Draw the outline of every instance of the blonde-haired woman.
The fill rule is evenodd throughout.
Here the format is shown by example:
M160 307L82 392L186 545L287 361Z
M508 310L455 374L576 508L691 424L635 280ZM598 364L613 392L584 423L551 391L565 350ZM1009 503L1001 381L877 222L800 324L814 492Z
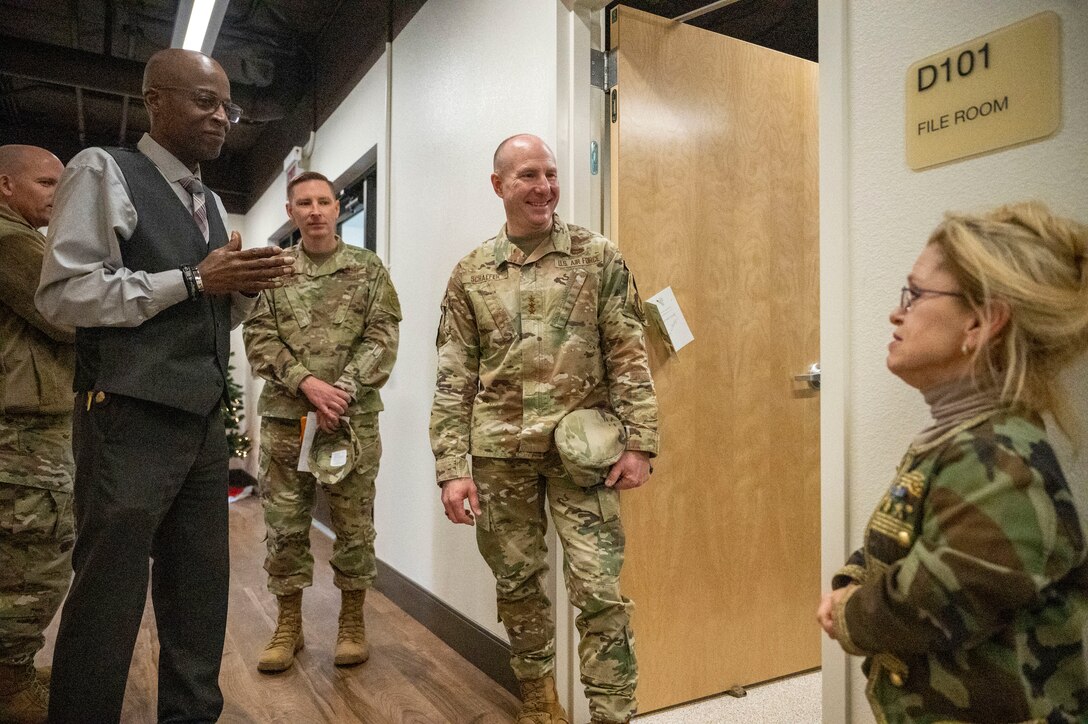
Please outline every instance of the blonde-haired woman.
M930 238L915 263L891 320L894 328L887 359L888 369L924 394L935 422L915 437L866 530L864 547L839 571L818 610L820 625L850 653L865 656L869 701L881 722L1088 722L1088 673L1084 639L1088 608L1086 541L1069 485L1085 486L1085 480L1067 480L1047 439L1040 413L1051 411L1075 438L1083 440L1083 430L1056 396L1056 373L1088 348L1088 228L1054 216L1040 203L1007 206L981 216L948 215Z

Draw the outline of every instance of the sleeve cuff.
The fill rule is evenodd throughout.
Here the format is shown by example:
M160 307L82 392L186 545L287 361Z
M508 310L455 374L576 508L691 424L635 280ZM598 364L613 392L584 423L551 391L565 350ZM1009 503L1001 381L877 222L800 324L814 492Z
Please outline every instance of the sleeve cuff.
M452 456L436 459L436 481L440 486L444 481L471 476L468 462L465 456Z
M832 578L832 589L835 590L845 587L851 584L859 584L863 582L865 574L865 569L861 566L854 564L847 564L837 571Z
M342 375L333 385L351 395L353 401L357 398L357 387L354 379L347 375Z
M248 319L250 315L256 307L260 297L259 293L251 297L251 296L238 292L231 293L231 315L232 329Z
M647 453L652 457L656 457L658 453L659 442L657 432L647 430L640 428L633 428L629 426L625 426L627 437L627 441L625 445L626 450L640 451Z
M170 269L162 272L154 277L154 282L161 282L156 291L155 301L161 300L161 305L157 305L156 313L183 301L188 300L189 296L182 273L180 269Z
M284 381L285 386L295 395L299 395L299 386L303 380L312 374L305 368L300 365L296 365L290 369Z
M853 595L860 589L857 585L848 590L839 602L834 605L833 616L837 640L846 653L857 656L867 656L869 653L859 648L852 639L846 619L846 608Z

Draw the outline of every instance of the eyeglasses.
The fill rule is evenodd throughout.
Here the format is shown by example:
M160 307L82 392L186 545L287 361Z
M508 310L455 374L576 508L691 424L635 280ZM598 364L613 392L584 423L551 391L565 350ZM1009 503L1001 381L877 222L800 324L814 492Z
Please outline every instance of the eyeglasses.
M230 124L237 124L243 112L242 108L228 100L223 100L214 94L206 91L195 90L190 88L174 86L154 86L152 90L174 90L187 92L190 98L199 109L207 113L214 113L221 105Z
M966 299L966 295L962 293L956 292L926 289L910 286L905 286L901 288L901 293L899 307L906 311L910 311L913 305L918 299L927 294L937 296L948 296Z

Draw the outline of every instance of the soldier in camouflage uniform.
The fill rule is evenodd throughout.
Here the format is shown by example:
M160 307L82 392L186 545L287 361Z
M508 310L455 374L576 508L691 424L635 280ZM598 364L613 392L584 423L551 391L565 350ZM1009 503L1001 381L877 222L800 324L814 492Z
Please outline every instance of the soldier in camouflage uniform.
M565 223L553 214L559 197L555 157L541 139L523 134L504 141L495 153L494 191L503 199L507 222L498 234L464 258L453 271L443 300L438 339L438 375L431 420L431 439L446 516L454 523L475 524L479 549L496 577L499 616L511 639L513 671L521 682L523 703L519 724L553 724L570 721L557 700L554 684L554 622L551 604L544 591L546 506L550 509L564 552L564 575L571 600L578 610L580 672L595 722L625 722L634 714L637 669L629 620L632 603L620 593L618 581L625 547L617 491L642 485L649 476L649 458L657 452L657 405L643 340L643 316L634 281L615 244L589 230ZM624 426L627 447L602 484L584 488L574 482L557 454L552 431L567 412L590 407L613 411Z
M983 217L951 217L937 231L915 265L892 321L896 328L888 357L889 369L926 395L935 423L913 441L866 529L864 545L837 574L817 614L823 627L848 653L866 657L867 694L879 722L1071 723L1088 721L1088 672L1084 639L1088 614L1088 549L1074 500L1037 410L1054 409L1054 372L1088 347L1088 233L1032 204L1001 209ZM1017 364L1026 374L1017 386Z
M331 562L342 598L335 664L358 665L370 656L363 621L364 594L375 578L373 506L381 447L378 430L378 414L383 408L378 389L387 381L396 358L401 311L389 274L373 252L347 245L334 233L340 206L328 178L308 171L289 183L287 212L300 229L303 242L291 251L297 256L295 284L265 292L244 330L247 354L255 373L267 380L258 407L262 417L260 483L267 533L267 569L270 591L278 597L280 613L276 631L257 664L261 671L281 671L291 666L296 651L302 647L301 612L302 589L312 584L313 561L308 542L316 485L314 474L298 471L302 418L314 411L320 432L346 434L349 425L359 442L352 470L336 483L322 486L330 507L332 527L336 535Z
M71 445L72 380L74 364L74 329L48 323L34 307L33 298L40 275L46 239L35 229L48 224L54 191L64 166L47 150L28 146L0 146L0 355L0 722L46 721L47 693L44 674L36 675L32 661L44 644L43 632L57 611L69 583L73 527L71 504L73 469Z

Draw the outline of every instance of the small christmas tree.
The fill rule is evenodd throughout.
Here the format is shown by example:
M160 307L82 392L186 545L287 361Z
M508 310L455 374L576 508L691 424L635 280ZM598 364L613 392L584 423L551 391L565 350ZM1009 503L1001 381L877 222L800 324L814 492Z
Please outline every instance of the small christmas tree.
M227 403L224 411L225 415L224 421L228 446L231 458L245 459L251 447L250 438L242 432L241 422L243 415L243 392L241 387L234 379L233 375L234 367L233 363L229 361L227 373ZM233 351L230 357L233 358Z

